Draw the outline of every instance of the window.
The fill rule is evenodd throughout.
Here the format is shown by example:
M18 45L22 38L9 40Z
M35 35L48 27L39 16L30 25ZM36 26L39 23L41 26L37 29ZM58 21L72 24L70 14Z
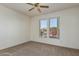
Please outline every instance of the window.
M47 32L48 24L48 20L40 20L40 33L41 37L47 38Z
M56 16L55 18L51 18L48 20L45 19L41 20L40 21L40 36L45 38L49 37L50 38L59 38L59 21L57 20L59 20ZM49 24L49 25L48 26L48 24Z
M52 38L58 38L58 30L59 32L58 23L58 19L56 18L51 18L49 21L49 37Z

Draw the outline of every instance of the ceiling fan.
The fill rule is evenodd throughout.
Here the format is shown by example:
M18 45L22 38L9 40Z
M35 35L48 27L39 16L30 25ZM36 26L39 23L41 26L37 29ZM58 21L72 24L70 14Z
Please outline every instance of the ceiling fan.
M40 3L34 3L36 4L28 3L26 4L33 6L32 8L27 11L33 11L31 10L36 9L41 13L40 7L41 8L49 8L49 6L40 5Z

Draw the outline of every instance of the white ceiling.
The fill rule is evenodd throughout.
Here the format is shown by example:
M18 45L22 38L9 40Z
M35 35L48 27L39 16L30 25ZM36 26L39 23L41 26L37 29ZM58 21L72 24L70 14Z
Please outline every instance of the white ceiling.
M79 3L40 3L40 5L46 5L50 7L48 8L41 8L41 11L43 12L40 13L35 9L31 11L27 11L31 8L32 8L32 6L25 3L4 3L0 4L3 5L7 7L22 13L30 16L34 16L44 14L53 12L65 9L77 6L79 6Z

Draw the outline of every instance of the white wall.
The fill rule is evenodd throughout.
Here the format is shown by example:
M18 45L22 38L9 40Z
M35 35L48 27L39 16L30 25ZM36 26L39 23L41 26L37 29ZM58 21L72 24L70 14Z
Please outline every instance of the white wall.
M0 49L2 49L17 45L18 44L20 44L26 42L30 40L30 32L29 34L30 30L28 29L30 29L29 25L30 21L29 19L31 18L27 17L29 16L23 15L17 12L2 6L0 6Z
M32 18L31 23L31 40L33 41L46 43L54 45L62 46L72 48L79 49L79 7L75 7L75 8L66 9L61 11L52 13L39 16L36 16ZM57 17L59 16L60 18L60 39L56 39L52 38L53 39L47 38L48 39L40 38L39 35L39 20L43 18Z

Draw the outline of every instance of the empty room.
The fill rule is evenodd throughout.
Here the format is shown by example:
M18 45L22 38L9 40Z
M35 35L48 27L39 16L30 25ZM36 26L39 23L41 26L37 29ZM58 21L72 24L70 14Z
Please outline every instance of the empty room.
M79 3L0 3L0 56L79 56Z

